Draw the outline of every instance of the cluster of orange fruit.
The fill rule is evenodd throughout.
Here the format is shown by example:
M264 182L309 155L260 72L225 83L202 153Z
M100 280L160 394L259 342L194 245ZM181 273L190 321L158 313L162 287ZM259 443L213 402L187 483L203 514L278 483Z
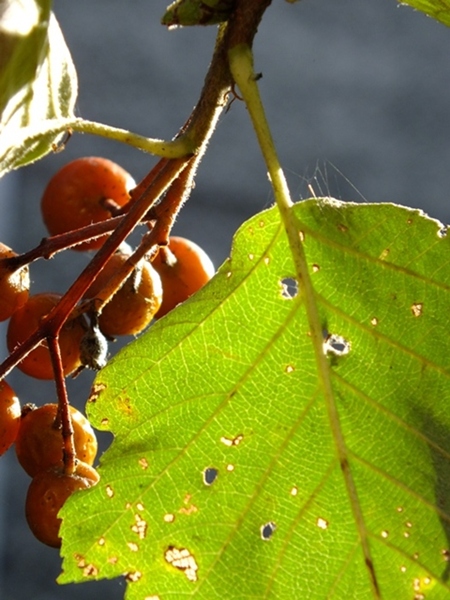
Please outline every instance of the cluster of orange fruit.
M169 237L169 244L150 257L143 256L119 285L110 287L132 255L132 249L125 243L113 254L85 293L82 301L65 322L58 335L59 348L64 376L74 374L86 367L99 369L107 363L107 341L121 335L135 335L141 332L155 319L159 319L202 287L214 274L213 264L205 252L192 241L179 237ZM74 446L76 455L75 466L68 471L65 464L60 404L47 404L40 407L21 403L8 383L3 379L0 383L0 456L14 443L19 462L32 479L26 501L26 517L32 531L39 540L51 546L60 546L58 512L65 501L75 490L90 487L98 481L99 476L93 466L97 451L96 436L88 421L79 411L70 406ZM109 219L131 202L130 190L135 184L130 174L112 161L98 157L83 157L70 162L54 175L45 189L41 203L42 217L51 236L66 234ZM8 247L0 243L0 321L8 320L7 345L11 353L39 329L41 323L63 297L57 293L30 294L29 265L3 260L18 256ZM54 363L45 339L18 363L18 368L29 376L40 379L54 379ZM106 242L107 234L72 246L77 251L96 251Z

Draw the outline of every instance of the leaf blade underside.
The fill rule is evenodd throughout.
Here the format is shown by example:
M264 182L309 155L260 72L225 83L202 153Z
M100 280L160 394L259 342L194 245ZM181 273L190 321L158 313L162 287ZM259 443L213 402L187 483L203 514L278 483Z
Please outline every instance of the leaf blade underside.
M301 292L290 285L295 278L292 258L276 208L265 211L244 224L235 236L232 253L210 284L116 356L98 376L88 412L94 426L114 432L115 440L100 462L101 481L93 490L76 495L63 509L64 582L125 575L129 583L126 598L192 598L313 598L376 597L361 547L361 531L355 523L352 503L359 503L381 597L450 597L448 578L450 519L449 492L450 458L448 403L449 343L445 317L450 306L449 241L440 224L417 211L393 205L357 205L324 199L301 202L292 209L304 242L324 332L341 336L351 345L348 355L328 352L335 401L357 497L349 497L337 455L314 356Z

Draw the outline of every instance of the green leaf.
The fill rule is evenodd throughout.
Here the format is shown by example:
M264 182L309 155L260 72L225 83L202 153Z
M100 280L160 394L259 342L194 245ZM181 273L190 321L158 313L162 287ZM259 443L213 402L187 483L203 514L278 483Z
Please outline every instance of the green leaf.
M414 8L423 12L429 16L439 21L448 26L450 26L450 0L401 0L401 4L409 5Z
M319 198L295 205L291 212L304 243L324 330L324 348L332 383L332 398L324 397L301 291L296 289L293 260L275 207L252 218L236 233L231 256L205 288L120 352L98 376L87 410L94 426L114 432L115 440L101 460L99 485L76 495L63 507L63 583L125 575L128 582L126 598L273 599L413 598L440 599L450 597L450 392L449 379L450 241L441 225L418 211L391 205L360 205ZM342 440L338 461L337 433Z
M32 162L51 151L65 130L64 121L72 116L77 93L77 78L70 54L56 19L50 10L52 3L48 0L0 0L0 7L0 92L0 176L11 170Z
M167 9L161 20L162 24L170 27L200 25L211 25L220 23L226 21L229 17L232 11L235 1L233 0L175 0Z

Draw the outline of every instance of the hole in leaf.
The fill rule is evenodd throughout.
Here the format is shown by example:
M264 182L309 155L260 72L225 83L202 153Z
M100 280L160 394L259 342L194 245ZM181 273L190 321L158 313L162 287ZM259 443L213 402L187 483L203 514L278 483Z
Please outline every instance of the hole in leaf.
M438 237L443 238L447 237L448 227L447 225L443 225L438 231L437 233Z
M179 549L173 546L169 546L166 551L164 557L167 562L174 567L184 573L189 581L193 582L197 581L197 574L198 566L195 559L188 549L184 548Z
M343 337L339 335L335 334L326 334L323 345L323 349L325 354L332 354L336 356L342 356L346 355L350 352L351 346L350 342Z
M209 467L204 469L203 474L203 480L205 485L209 486L213 484L216 480L218 476L218 472L219 473L217 469L212 467Z
M280 280L281 286L281 294L283 298L288 299L292 299L296 297L298 293L298 281L292 278L284 278Z
M270 540L274 533L276 529L276 524L273 522L269 522L261 526L260 530L261 538L265 541L266 541Z

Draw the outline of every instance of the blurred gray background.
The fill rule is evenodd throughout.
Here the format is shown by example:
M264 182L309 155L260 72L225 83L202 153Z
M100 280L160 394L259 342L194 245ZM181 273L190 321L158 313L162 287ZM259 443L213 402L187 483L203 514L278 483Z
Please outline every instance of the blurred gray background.
M450 92L450 30L408 7L397 7L396 0L303 0L293 6L281 0L272 0L255 42L255 68L264 74L259 86L294 199L308 198L310 185L316 194L331 195L346 200L398 203L420 208L444 222L450 221L448 148ZM215 27L168 30L158 24L167 3L153 0L55 0L54 7L78 70L80 91L76 114L154 137L171 138L186 119L198 97L214 43ZM272 195L260 154L243 103L234 102L229 112L223 115L198 175L196 187L176 226L177 233L194 239L208 251L217 266L228 256L232 234L245 219L272 204ZM13 450L0 460L0 600L95 600L102 597L114 600L124 598L124 582L118 581L59 587L54 582L60 570L59 553L36 542L25 523L23 508L28 478L17 465ZM21 252L37 244L46 233L39 214L39 200L48 179L62 164L82 155L103 155L120 163L139 180L155 162L155 158L119 144L89 136L74 135L64 152L47 158L0 181L2 216L0 223L1 240ZM33 291L64 291L89 259L72 251L48 263L32 265ZM7 379L15 386L23 402L55 402L53 386L15 373ZM84 373L78 380L69 382L74 405L84 406L91 376ZM1 354L6 356L3 328Z

